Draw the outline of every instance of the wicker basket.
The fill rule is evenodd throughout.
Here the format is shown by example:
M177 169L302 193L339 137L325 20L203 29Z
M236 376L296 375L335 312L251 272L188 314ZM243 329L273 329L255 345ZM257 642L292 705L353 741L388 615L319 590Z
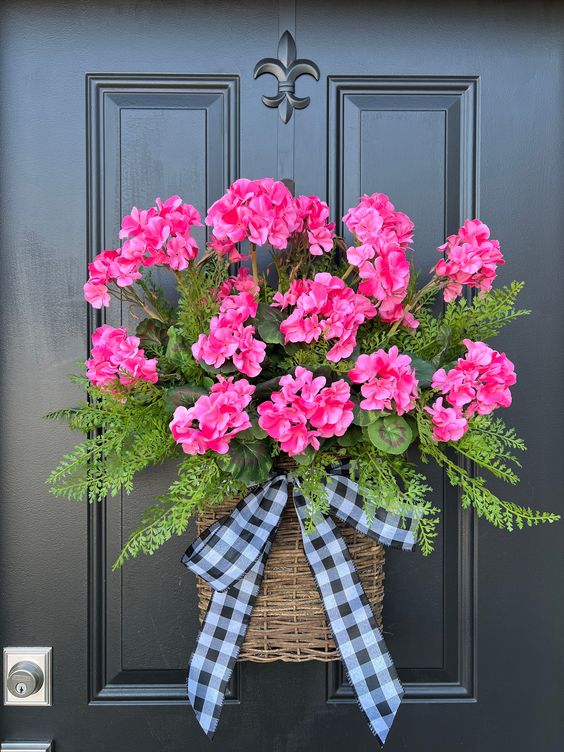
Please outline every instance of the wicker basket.
M297 662L313 660L324 661L339 660L339 655L328 626L318 590L303 550L300 528L293 505L289 499L267 561L259 595L252 614L246 638L238 660L258 662L288 661ZM384 590L384 547L337 521L346 542L380 627ZM232 499L199 515L197 520L198 534L231 510L240 499ZM199 616L201 621L205 616L211 594L211 587L198 577Z

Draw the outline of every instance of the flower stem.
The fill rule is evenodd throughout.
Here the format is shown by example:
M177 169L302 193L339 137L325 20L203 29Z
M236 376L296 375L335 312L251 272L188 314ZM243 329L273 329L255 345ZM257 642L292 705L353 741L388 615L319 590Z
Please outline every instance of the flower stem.
M124 299L131 304L140 308L150 317L164 323L164 322L160 315L143 300L132 287L128 288L122 288L122 294Z
M347 279L350 275L356 268L356 266L352 264L350 264L344 273L341 278L343 281Z
M251 243L250 248L251 261L252 265L253 278L254 282L257 287L259 286L259 276L257 259L256 250L256 244Z

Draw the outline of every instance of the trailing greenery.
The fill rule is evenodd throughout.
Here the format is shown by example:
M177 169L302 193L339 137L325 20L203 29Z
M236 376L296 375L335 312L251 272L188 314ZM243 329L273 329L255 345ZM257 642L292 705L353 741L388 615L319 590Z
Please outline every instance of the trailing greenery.
M187 456L179 463L177 480L173 482L166 494L159 498L156 504L147 509L143 514L139 526L128 538L113 567L114 570L120 567L129 559L142 554L151 555L174 535L183 535L192 516L196 511L222 503L225 499L244 492L247 488L245 483L225 477L211 453L201 456Z
M66 455L51 473L47 481L55 495L81 501L87 493L91 501L102 501L107 495L114 496L123 489L127 494L132 491L135 474L146 467L161 463L180 453L173 439L168 426L170 419L164 404L165 391L148 382L139 382L133 391L119 393L105 393L90 384L86 379L74 377L74 381L81 383L90 399L76 408L63 410L49 414L46 418L67 421L70 428L88 434L87 438Z
M560 519L559 515L534 510L499 498L487 488L485 477L473 475L469 466L443 450L442 446L432 440L432 427L427 415L419 405L416 410L421 455L423 462L431 460L444 469L451 485L460 489L462 508L474 507L478 515L496 527L511 531L516 527L522 529L525 525L532 526L547 522L551 523ZM468 433L459 442L450 442L451 448L460 455L472 461L478 468L486 470L502 480L514 484L519 480L514 472L507 463L519 464L510 450L525 450L524 444L516 435L514 430L506 428L502 420L483 415L470 421Z
M485 341L498 335L502 328L516 319L529 314L529 310L516 307L516 300L524 286L524 282L512 282L510 285L474 295L470 301L463 297L450 303L442 314L433 309L433 300L427 302L414 312L421 325L415 330L403 330L395 333L392 344L397 344L400 350L433 362L437 366L449 363L460 354L463 340ZM378 341L388 344L385 331L375 334L369 331L367 344L371 347L377 345Z
M373 519L377 509L381 507L399 516L404 527L409 517L417 521L413 529L423 556L432 553L434 539L437 534L438 517L439 511L426 499L431 490L426 477L417 471L404 455L391 455L379 450L371 444L363 442L350 447L350 453L353 461L351 465L352 471L357 473L359 488L364 500L367 517L369 521Z

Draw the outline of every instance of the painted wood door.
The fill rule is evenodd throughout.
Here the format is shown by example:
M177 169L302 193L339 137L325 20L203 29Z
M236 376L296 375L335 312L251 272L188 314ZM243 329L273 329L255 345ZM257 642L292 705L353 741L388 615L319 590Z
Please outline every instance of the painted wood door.
M155 197L179 193L203 211L236 176L294 178L297 191L327 197L338 219L362 192L384 191L415 220L418 267L426 271L435 260L437 244L466 217L479 214L502 241L507 261L500 280L525 279L524 305L535 311L495 342L516 362L519 378L510 418L530 446L516 500L562 511L562 330L561 299L564 179L563 108L564 11L560 3L418 3L238 2L23 2L2 5L1 181L2 443L3 492L0 507L1 644L54 646L54 705L49 708L0 708L2 739L55 739L56 752L179 752L186 749L226 752L371 750L376 747L337 664L244 664L237 668L213 747L200 731L184 699L184 670L197 630L195 582L178 561L193 532L113 575L110 565L143 506L171 481L172 467L144 472L133 496L88 509L51 498L43 482L49 469L77 438L40 417L80 396L64 377L87 352L87 333L96 322L81 296L88 258L115 242L121 215L134 204L149 205ZM560 702L564 608L560 585L564 562L563 527L537 529L509 536L486 527L460 511L456 496L437 472L431 477L444 518L437 549L431 559L392 551L387 556L384 629L408 693L386 746L389 751L556 752L564 747ZM277 92L271 77L252 78L257 60L276 56L279 37L287 29L296 37L298 57L311 59L320 69L320 81L304 76L296 82L296 93L311 99L285 123L260 98ZM117 324L122 313L112 308L109 322Z

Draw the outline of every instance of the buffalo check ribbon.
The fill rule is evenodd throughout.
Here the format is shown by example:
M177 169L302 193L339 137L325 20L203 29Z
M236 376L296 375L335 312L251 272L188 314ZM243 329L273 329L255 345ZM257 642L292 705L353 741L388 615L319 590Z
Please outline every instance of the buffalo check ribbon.
M248 495L227 515L215 522L194 541L182 557L182 563L210 584L214 591L188 667L187 690L189 701L203 730L212 739L218 725L227 686L245 637L264 571L266 560L288 499L288 485L293 482L293 502L300 523L305 553L317 584L330 627L348 677L373 734L384 744L403 695L403 689L346 544L335 522L327 515L310 534L304 529L309 504L295 480L278 474L256 491ZM412 513L402 517L378 508L373 519L367 519L359 486L350 476L348 465L343 465L328 474L327 489L331 514L363 534L391 547L412 551L415 544L416 515Z

